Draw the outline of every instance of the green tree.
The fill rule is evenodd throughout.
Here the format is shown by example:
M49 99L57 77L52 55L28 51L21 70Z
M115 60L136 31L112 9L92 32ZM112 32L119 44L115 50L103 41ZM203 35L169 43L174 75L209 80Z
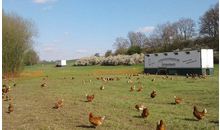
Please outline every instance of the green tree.
M16 72L21 71L24 66L24 57L28 51L32 48L34 44L33 37L38 36L38 31L33 21L32 20L28 20L23 18L16 13L5 13L3 9L2 14L2 71L5 72Z
M24 64L28 66L30 65L34 65L38 63L39 59L39 57L37 53L38 52L36 52L32 49L31 49L25 54L24 59Z
M140 46L136 45L138 46L133 46L129 47L128 52L127 50L127 54L131 55L136 54L134 53L140 54L142 50Z
M107 50L105 54L105 57L107 57L111 55L113 55L112 50Z

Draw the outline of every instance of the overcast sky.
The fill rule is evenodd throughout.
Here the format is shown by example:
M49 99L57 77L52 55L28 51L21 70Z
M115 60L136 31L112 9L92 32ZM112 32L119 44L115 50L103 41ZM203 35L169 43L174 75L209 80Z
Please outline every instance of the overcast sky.
M114 51L113 44L118 36L126 38L129 31L140 31L144 33L148 36L157 24L162 24L168 22L168 21L172 23L179 20L181 18L190 18L194 20L198 26L198 20L210 7L218 2L218 0L151 0L109 0L111 1L103 0L2 0L2 7L6 13L15 12L26 19L32 19L36 24L39 31L39 37L34 39L36 42L35 49L38 53L41 60L56 60L63 59L67 60L76 59L84 57L89 57L99 52L102 57L108 49Z

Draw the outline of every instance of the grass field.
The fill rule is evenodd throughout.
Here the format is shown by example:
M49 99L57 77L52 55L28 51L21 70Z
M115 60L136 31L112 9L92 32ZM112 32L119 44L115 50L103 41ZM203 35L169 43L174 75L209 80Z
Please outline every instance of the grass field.
M11 95L12 101L3 101L6 99L2 99L2 128L5 130L11 130L15 129L22 130L38 130L52 130L95 129L89 122L89 117L88 112L91 111L96 116L105 116L105 119L102 124L96 129L105 130L125 129L130 130L135 129L140 130L144 129L148 130L152 130L156 129L156 124L160 119L165 119L165 127L169 130L192 130L196 129L217 130L219 129L219 66L215 64L214 76L203 79L198 78L194 79L191 78L187 79L183 76L173 76L174 80L166 79L162 79L160 74L153 83L151 79L156 77L156 75L144 76L146 77L139 76L140 78L141 85L137 84L137 76L132 77L133 84L126 84L127 79L125 75L93 75L94 70L103 69L115 71L119 71L125 68L130 69L132 73L133 68L143 71L143 65L127 66L98 66L74 67L70 64L75 61L71 61L67 67L59 68L53 68L54 64L49 64L26 67L24 71L43 71L43 77L20 81L15 82L19 85L16 87L12 87L14 82L8 83L4 81L2 83L11 86L11 91L5 95ZM193 105L197 105L199 112L206 108L208 111L203 121L198 121L193 115ZM135 109L135 104L144 103L144 106L148 106L149 114L148 118L142 118L141 115L142 112ZM100 80L96 80L97 77L119 77L121 81L111 81L107 84ZM61 99L64 99L63 106L59 109L53 109L54 105ZM176 105L174 101L174 95L183 98L183 103ZM15 110L11 114L7 114L9 102L15 106ZM90 95L95 94L95 99L91 102L87 102L85 95L88 94ZM135 85L137 89L143 86L143 91L139 92L135 91L131 92L129 88ZM153 99L149 96L154 89L158 95ZM48 85L42 89L40 85L45 82ZM104 90L99 89L102 85L106 86ZM49 76L45 81L41 80L47 75ZM87 82L84 84L81 82L83 81ZM74 80L70 79L75 76ZM93 82L89 82L90 78ZM67 79L63 80L65 76Z

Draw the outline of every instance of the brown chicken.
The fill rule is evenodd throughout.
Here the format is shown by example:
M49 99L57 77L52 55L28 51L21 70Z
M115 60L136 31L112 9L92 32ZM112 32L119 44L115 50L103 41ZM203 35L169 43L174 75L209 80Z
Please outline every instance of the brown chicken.
M94 94L91 96L90 96L86 94L86 97L88 101L92 101L93 100L95 95Z
M173 80L173 77L172 77L169 79Z
M15 87L18 85L15 83L14 86Z
M157 123L157 129L155 130L165 130L165 126L164 123L165 119L162 119L161 121Z
M94 117L92 113L90 111L89 114L89 122L95 126L95 127L100 126L105 118L105 116L99 117Z
M2 99L4 99L4 95L5 96L3 92L2 94Z
M131 86L131 91L134 91L135 90L135 86L133 86L132 88Z
M144 104L143 103L142 104L138 104L134 107L139 111L144 109Z
M190 75L186 74L186 78L189 78L189 76Z
M193 108L194 108L193 114L197 119L202 120L207 112L207 110L205 109L201 112L198 111L196 106L194 104Z
M205 79L207 77L204 75L200 75L199 78L201 78Z
M11 99L11 97L10 96L6 96L6 101L12 100Z
M10 91L10 86L9 86L7 87L6 88L6 93Z
M6 88L7 86L4 84L5 85L1 85Z
M182 98L178 98L175 96L174 95L175 101L178 105L179 104L182 102Z
M3 87L2 90L3 93L8 93L6 91L6 87Z
M63 99L61 100L57 103L56 103L54 108L58 109L59 108L61 107L64 100Z
M154 91L151 93L151 97L154 98L155 98L156 94L156 92Z
M10 102L8 109L8 113L11 114L9 113L14 111L14 107L13 104L12 106Z
M72 81L73 80L76 78L72 77Z
M150 81L155 81L155 78L154 78Z
M141 82L139 81L136 83L141 84Z
M145 118L149 116L149 112L146 106L143 110L142 114L142 118L143 116Z
M143 89L143 85L142 87L138 89L138 91L142 91Z
M99 88L102 90L104 90L104 85Z
M46 87L46 83L44 83L40 86L42 87Z

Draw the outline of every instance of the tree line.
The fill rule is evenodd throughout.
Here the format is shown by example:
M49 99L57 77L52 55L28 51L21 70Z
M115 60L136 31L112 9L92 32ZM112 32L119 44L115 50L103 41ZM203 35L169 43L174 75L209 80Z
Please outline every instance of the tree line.
M158 24L154 29L152 33L147 37L144 33L140 32L130 31L127 35L127 39L122 37L117 37L113 45L115 51L113 54L112 50L108 50L105 54L106 57L111 55L126 54L131 55L135 53L155 53L169 51L174 51L174 50L178 51L186 49L187 50L192 50L196 49L209 48L213 49L218 52L219 50L219 3L215 3L217 4L211 6L203 15L199 17L198 22L199 27L196 30L196 22L190 18L182 18L177 21L172 23L168 22L162 24Z
M35 43L33 39L33 37L37 37L38 35L38 31L34 22L34 21L27 19L25 19L17 14L18 13L6 13L3 9L2 14L2 71L3 73L10 72L17 72L21 71L24 67L26 65L33 65L35 64L39 61L39 57L37 53L33 48L33 47Z

